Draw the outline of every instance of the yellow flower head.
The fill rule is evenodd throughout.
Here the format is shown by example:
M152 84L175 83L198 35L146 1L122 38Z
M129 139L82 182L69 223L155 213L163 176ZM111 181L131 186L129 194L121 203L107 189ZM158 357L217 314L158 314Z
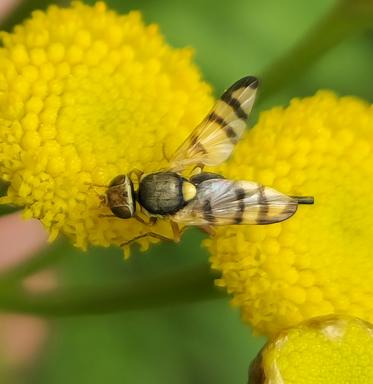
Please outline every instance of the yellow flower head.
M282 332L267 344L254 362L251 369L249 384L313 384L350 383L369 384L373 382L373 325L350 317L337 317L329 316L309 321L295 328Z
M105 246L122 243L145 230L137 221L99 217L111 211L101 207L98 195L104 193L106 189L92 188L92 184L107 185L116 175L128 173L133 167L148 171L164 167L166 163L162 151L162 143L166 142L169 151L176 148L189 132L205 115L212 102L209 86L201 81L199 72L191 61L192 52L188 49L173 49L165 43L156 25L145 26L138 11L121 16L107 9L102 1L92 7L77 2L65 9L52 6L46 12L36 11L29 20L16 27L13 33L1 33L0 65L0 177L11 184L2 202L24 206L24 216L38 218L49 231L52 241L60 231L70 237L76 246L84 248L90 243ZM167 223L160 223L157 232L168 229ZM147 240L142 240L142 245L147 246Z
M373 107L354 97L338 97L331 92L321 91L314 96L300 100L295 98L288 108L275 108L262 114L258 123L238 146L231 161L220 169L225 176L236 179L255 180L290 195L314 195L315 205L300 206L297 213L287 221L269 226L237 226L218 228L216 237L207 241L213 267L222 271L222 278L217 282L234 295L233 304L240 307L243 320L252 324L257 331L269 335L308 318L334 313L346 313L373 322L373 175Z

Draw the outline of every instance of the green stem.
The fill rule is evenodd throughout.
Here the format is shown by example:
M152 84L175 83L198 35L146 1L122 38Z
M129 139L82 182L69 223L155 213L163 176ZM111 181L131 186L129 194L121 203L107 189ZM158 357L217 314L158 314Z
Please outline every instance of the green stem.
M214 285L215 276L212 272L208 264L203 264L185 271L131 283L122 286L86 288L80 287L40 294L31 294L20 290L16 291L9 289L3 290L0 295L0 310L26 313L51 317L62 316L98 314L154 308L173 305L220 298L225 297Z
M261 90L261 101L272 96L290 83L294 82L302 75L321 57L328 51L337 45L351 35L364 29L373 27L373 0L352 0L350 1L341 1L304 36L302 40L287 53L274 62L262 75L263 82Z

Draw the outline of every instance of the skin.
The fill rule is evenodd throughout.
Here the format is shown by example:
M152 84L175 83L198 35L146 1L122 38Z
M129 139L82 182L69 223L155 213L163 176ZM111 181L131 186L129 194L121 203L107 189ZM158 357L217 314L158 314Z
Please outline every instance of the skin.
M4 20L7 15L18 5L23 1L19 0L1 0L0 5L0 21Z
M48 333L48 327L46 321L34 317L9 314L0 314L0 353L4 358L10 371L15 371L32 363L45 343ZM24 221L19 213L9 215L0 217L0 273L5 272L18 264L31 257L38 251L47 246L47 235L39 221L35 220ZM48 271L33 276L24 282L25 288L34 291L41 291L55 287L55 280L52 272Z

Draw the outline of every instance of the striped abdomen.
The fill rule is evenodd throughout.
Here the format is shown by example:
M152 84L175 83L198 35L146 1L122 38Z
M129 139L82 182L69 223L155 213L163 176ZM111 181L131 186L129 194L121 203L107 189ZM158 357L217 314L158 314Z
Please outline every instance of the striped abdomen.
M297 200L272 189L253 182L245 181L235 181L224 179L215 179L205 181L198 185L196 198L189 203L173 217L173 220L188 225L219 225L242 224L269 224L282 221L290 217L296 212L298 204Z

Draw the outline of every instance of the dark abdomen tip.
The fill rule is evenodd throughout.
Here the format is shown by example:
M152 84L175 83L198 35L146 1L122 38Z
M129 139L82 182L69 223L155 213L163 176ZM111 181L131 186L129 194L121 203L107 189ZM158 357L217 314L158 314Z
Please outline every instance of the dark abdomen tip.
M298 204L306 204L310 205L314 204L314 197L312 196L289 196L292 198L296 200L297 200Z

